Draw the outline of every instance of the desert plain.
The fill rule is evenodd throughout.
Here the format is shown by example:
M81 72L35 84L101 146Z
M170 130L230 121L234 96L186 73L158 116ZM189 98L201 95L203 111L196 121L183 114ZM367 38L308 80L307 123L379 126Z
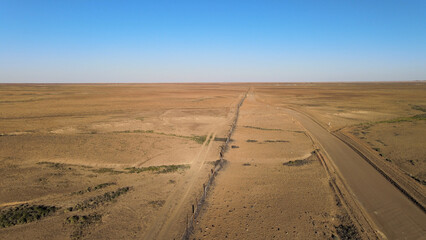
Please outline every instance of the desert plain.
M0 84L0 239L377 239L423 239L426 234L425 198L426 167L426 82L332 83L114 84Z

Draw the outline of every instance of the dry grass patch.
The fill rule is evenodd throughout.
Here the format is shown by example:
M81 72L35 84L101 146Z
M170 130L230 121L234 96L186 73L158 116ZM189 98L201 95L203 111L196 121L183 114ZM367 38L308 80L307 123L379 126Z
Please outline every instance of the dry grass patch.
M87 215L74 215L66 218L65 223L74 226L75 228L70 237L72 240L80 239L84 236L84 232L83 230L93 224L101 221L102 217L102 215L95 213Z
M165 204L165 200L154 200L156 201L151 201L147 203L149 204L156 208L161 207Z

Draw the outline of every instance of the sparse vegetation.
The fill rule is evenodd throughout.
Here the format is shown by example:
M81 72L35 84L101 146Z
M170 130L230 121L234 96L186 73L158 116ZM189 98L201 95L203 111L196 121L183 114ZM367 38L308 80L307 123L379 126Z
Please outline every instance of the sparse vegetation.
M270 143L286 143L290 141L285 140L266 140L263 142Z
M209 145L210 141L213 139L213 135L211 135L208 140L206 144L207 145Z
M249 163L243 163L243 166L251 166L251 164Z
M376 124L389 123L393 123L410 122L417 121L426 120L426 114L419 114L409 117L402 117L386 120L371 122L367 122L358 124L355 126L359 126L361 129L366 130L370 128L372 126ZM366 134L369 132L367 131L361 131L362 134Z
M246 142L259 142L256 140L248 139Z
M93 169L90 171L97 173L104 173L117 174L124 173L123 171L115 170L111 168L101 168L97 169Z
M74 170L76 167L88 169L93 168L90 166L74 164L61 163L55 162L51 162L43 161L41 162L37 162L38 165L44 165L51 168L58 170Z
M101 195L96 196L83 201L77 204L73 207L71 207L67 208L67 211L73 211L89 209L94 209L100 205L102 205L108 202L110 202L117 198L121 195L127 193L130 189L130 187L122 187L124 188L119 188L115 191L108 192Z
M137 129L139 130L135 130L131 131L130 130L118 131L113 131L113 133L154 133L154 131L152 130L143 130Z
M62 163L48 162L45 161L41 162L36 163L40 165L45 165L51 168L58 169L58 170L62 170L66 168L67 167L66 164Z
M423 107L418 105L412 105L411 107L412 109L424 112L426 112L426 108Z
M265 128L250 126L244 126L242 127L256 129L260 130L269 131L284 131L281 129L275 129Z
M174 134L170 134L161 132L156 132L152 130L137 130L129 131L131 130L127 130L123 131L114 131L114 133L150 133L167 136L183 138L187 139L192 140L200 144L202 144L206 141L207 135L200 135L202 136L197 135L187 136Z
M149 204L156 208L158 207L162 207L165 203L165 200L154 200L156 201L151 201L147 203Z
M356 239L362 239L359 235L359 234L356 228L353 224L347 225L339 224L341 225L335 226L335 228L339 237L339 239L345 240Z
M108 183L104 183L97 185L93 187L88 187L87 189L78 191L79 192L75 192L72 194L79 194L81 195L85 193L95 191L112 185L116 185L116 183L114 182L110 182Z
M305 159L301 160L290 161L285 163L283 163L283 165L288 166L303 166L301 165L309 164L310 162L309 160Z
M84 215L74 215L66 218L65 222L69 224L82 225L90 224L91 223L101 220L102 215L95 213L94 214Z
M426 114L420 114L413 116L412 119L417 120L426 120Z
M23 224L38 220L49 215L57 210L58 208L54 206L36 205L31 206L27 204L24 204L19 206L0 212L0 228L4 228L12 226L19 224Z
M76 227L75 229L70 236L71 239L75 240L80 239L84 236L84 231L83 233L84 228L86 228L90 225L101 221L102 217L102 215L95 213L94 214L84 215L74 215L66 218L65 223L68 224L72 225Z
M124 169L128 171L128 173L137 173L144 172L148 171L158 173L168 173L177 171L183 169L187 169L191 167L188 165L162 165L160 166L153 166L138 168L134 167L130 168L126 168Z
M152 133L155 131L151 130L133 130L133 133Z
M201 136L192 136L191 139L192 140L200 144L203 144L206 140L207 136L205 135Z
M426 114L419 114L409 117L403 117L387 120L379 121L370 123L371 126L371 124L388 123L392 123L409 122L419 120L426 120Z

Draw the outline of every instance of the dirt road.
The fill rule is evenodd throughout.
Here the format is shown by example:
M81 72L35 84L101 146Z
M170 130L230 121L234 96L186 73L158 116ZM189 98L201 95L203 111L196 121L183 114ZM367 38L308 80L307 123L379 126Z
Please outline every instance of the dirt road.
M225 154L227 164L215 179L215 185L209 193L205 207L196 220L193 233L189 239L331 239L338 236L334 227L342 224L350 229L352 224L339 221L346 215L336 204L333 192L329 185L329 179L322 165L311 154L314 148L310 139L304 134L303 127L282 110L278 110L274 107L256 101L253 93L249 92L245 101L240 110L239 119L228 150ZM303 163L296 166L287 166L282 164L297 160Z
M288 110L289 113L305 127L322 146L338 169L354 196L369 214L379 229L378 229L387 239L426 239L426 214L414 204L370 165L356 153L344 143L307 116L293 110Z
M194 184L201 179L203 174L207 173L201 171L205 163L208 154L211 148L212 141L206 140L196 156L196 158L191 161L191 168L187 173L184 180L177 185L169 196L166 202L157 218L153 223L146 233L144 239L171 239L178 238L183 230L180 229L182 224L176 224L183 220L185 208L182 206L187 202ZM213 138L217 135L213 132L208 135L207 140L211 137Z
M216 158L211 158L210 152L216 152L215 156L217 156L219 149L212 149L213 142L220 128L221 129L226 128L227 121L222 123L217 122L215 128L210 131L197 155L190 163L191 167L185 175L183 180L175 186L174 190L170 193L168 198L154 222L149 227L143 239L177 239L181 238L186 223L184 218L186 213L188 212L191 201L196 199L198 193L202 191L202 182L205 182L211 166L210 167L207 160L216 160Z

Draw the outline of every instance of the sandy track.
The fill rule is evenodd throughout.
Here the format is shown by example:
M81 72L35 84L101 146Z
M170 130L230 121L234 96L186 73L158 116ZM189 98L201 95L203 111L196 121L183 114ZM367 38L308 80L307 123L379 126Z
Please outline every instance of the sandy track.
M319 161L313 159L303 166L293 167L284 166L283 162L304 158L311 155L314 148L310 139L299 130L303 129L287 115L271 106L256 101L253 93L249 92L245 101L240 110L240 115L230 148L225 155L228 162L225 168L219 174L194 227L194 231L189 239L322 239L337 237L333 226L339 225L337 216L342 214L341 210L336 204L333 192L329 186L329 179ZM275 142L271 140L282 140L282 142Z
M186 174L181 182L175 186L174 190L169 195L169 196L157 217L149 227L143 239L174 239L181 234L178 224L176 224L184 219L178 219L178 217L184 216L185 208L182 206L187 202L194 184L200 176L202 168L204 164L209 151L214 141L207 141L211 137L214 139L216 132L210 132L207 137L206 140L196 156L191 162L191 168Z
M288 110L288 113L292 115L296 119L311 133L322 146L338 169L350 190L354 193L354 198L363 206L377 226L379 231L388 239L423 239L426 234L426 216L423 211L414 204L370 165L356 153L344 143L308 117L293 110Z

